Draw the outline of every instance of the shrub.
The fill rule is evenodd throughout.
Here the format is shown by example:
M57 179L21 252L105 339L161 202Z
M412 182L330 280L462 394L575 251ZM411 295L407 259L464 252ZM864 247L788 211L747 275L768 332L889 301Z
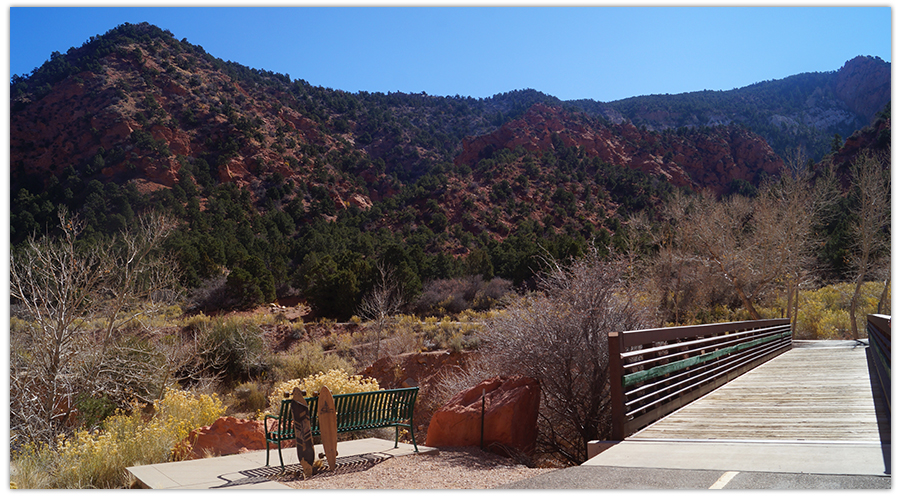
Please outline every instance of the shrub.
M175 448L193 429L212 424L226 410L216 395L194 395L184 391L168 389L162 400L154 401L154 416L148 420L144 418L144 413L140 408L129 414L120 411L103 422L102 428L94 431L80 430L67 439L61 438L55 449L41 444L28 444L12 455L11 481L19 488L127 488L125 468L138 464L166 462L181 456Z
M80 423L84 428L92 428L106 418L115 413L116 405L107 395L95 396L81 394L75 397L75 405L78 410Z
M370 378L364 378L360 375L350 375L342 369L333 369L326 372L320 372L302 379L289 380L276 385L269 397L270 408L277 409L285 393L291 393L295 387L305 390L308 398L319 391L321 387L327 385L332 394L347 394L380 390L377 380Z
M512 282L501 278L494 278L489 281L485 281L479 276L470 276L465 278L459 278L435 280L426 284L422 293L415 306L417 311L421 314L431 314L436 312L456 314L468 309L479 311L487 310L495 306L501 299L512 291Z
M451 321L447 316L438 321L434 318L426 318L422 327L425 347L431 350L442 349L447 349L453 352L477 348L479 341L478 334L484 323L476 322Z
M557 262L551 263L549 271L540 278L540 293L530 294L511 304L504 313L493 316L482 335L485 360L500 375L522 374L539 380L542 389L540 419L554 423L551 429L544 426L539 429L538 450L578 465L587 459L587 442L608 438L611 428L607 333L648 327L650 314L622 285L626 266L620 263L604 261L597 251L593 252L565 266Z
M256 321L232 317L219 317L211 318L201 314L188 320L186 326L188 330L194 333L200 345L199 349L202 360L209 371L233 379L240 379L251 374L252 369L261 366L265 347L265 342L262 329Z
M235 267L228 276L225 283L225 287L229 300L241 307L251 307L264 301L266 297L257 279L247 271L239 267Z
M239 410L250 411L257 411L265 409L267 405L266 393L261 389L257 383L253 382L246 382L241 384L233 390L233 395L237 402L236 408Z
M795 331L795 338L802 339L846 339L852 336L849 311L850 303L853 293L854 283L841 283L831 285L812 291L803 291L800 295L800 303ZM866 315L876 313L880 295L885 284L877 282L868 282L863 285L857 316L859 332L865 332ZM890 291L888 291L888 299L890 299ZM888 308L891 300L887 300ZM885 313L890 314L889 310Z
M348 372L353 370L352 363L335 354L325 353L320 343L315 342L303 342L295 345L288 353L271 355L270 362L275 380L281 380L302 379L319 372L327 372L334 369L340 369Z

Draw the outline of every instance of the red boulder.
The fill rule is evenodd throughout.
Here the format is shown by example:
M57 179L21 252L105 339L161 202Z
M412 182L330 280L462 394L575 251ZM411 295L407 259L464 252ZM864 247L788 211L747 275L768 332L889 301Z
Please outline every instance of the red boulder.
M533 453L537 434L537 421L540 399L540 386L538 380L523 376L492 378L456 395L434 414L429 425L426 441L426 446L477 446L481 445L482 421L482 394L484 390L484 447L489 450L502 453L506 447L514 448L524 453Z
M187 458L195 459L207 456L221 456L235 454L251 450L265 449L264 423L262 421L241 419L233 417L220 417L212 425L193 430L189 435L176 449L187 451Z

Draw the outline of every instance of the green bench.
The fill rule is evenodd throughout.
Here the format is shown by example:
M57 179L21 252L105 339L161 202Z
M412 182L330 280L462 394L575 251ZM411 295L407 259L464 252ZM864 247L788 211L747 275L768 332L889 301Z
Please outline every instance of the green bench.
M413 421L413 411L419 387L407 388L335 395L334 399L337 418L337 432L341 433L391 427L395 427L395 449L398 445L400 427L408 428L416 453L418 450L415 439ZM295 439L293 424L293 418L290 405L291 398L282 399L278 415L264 415L267 458L266 466L269 467L269 457L270 443L277 447L282 471L284 466L281 450L281 442ZM313 436L320 435L318 419L318 396L304 398L309 406L310 426ZM274 420L278 423L270 431L269 420Z

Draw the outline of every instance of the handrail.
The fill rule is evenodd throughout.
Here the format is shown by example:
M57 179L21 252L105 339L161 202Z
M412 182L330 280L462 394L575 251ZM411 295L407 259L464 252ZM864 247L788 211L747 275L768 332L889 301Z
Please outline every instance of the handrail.
M610 379L612 414L612 440L621 440L645 426L791 348L792 334L788 318L748 321L617 332L609 333Z
M883 394L889 410L891 402L891 385L890 381L891 373L891 335L890 316L873 314L867 316L867 329L869 341L869 348L872 354L872 358L877 376L881 384L883 390Z

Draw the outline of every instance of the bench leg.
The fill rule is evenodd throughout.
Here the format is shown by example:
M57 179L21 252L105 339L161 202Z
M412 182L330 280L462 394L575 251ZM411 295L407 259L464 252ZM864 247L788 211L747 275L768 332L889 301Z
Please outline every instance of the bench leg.
M404 427L408 427L414 447L415 452L418 453L418 450L416 442L412 423L408 426L404 425ZM400 425L395 425L395 444L394 448L398 448L399 433L399 429Z
M414 447L415 452L418 453L418 450L415 438L414 429L412 422L410 422L409 429L409 430Z

